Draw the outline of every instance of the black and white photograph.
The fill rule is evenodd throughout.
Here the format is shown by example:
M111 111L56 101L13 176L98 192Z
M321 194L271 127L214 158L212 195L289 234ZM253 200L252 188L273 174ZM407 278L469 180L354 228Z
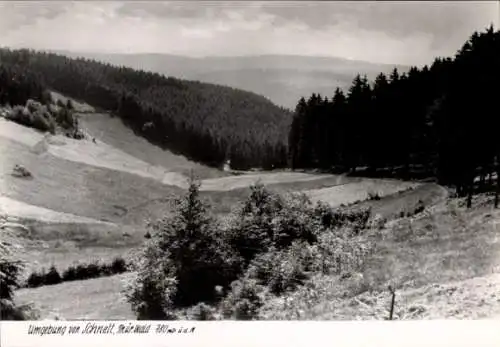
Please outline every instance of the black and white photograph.
M378 321L500 319L500 1L0 1L0 294L1 321L85 320L180 321Z

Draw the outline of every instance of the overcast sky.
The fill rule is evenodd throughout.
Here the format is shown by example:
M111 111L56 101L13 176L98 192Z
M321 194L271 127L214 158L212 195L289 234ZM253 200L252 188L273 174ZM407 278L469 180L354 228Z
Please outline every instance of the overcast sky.
M434 56L453 55L474 30L481 30L492 23L498 28L500 13L499 1L423 2L276 2L226 2L192 1L150 2L140 1L108 2L88 1L84 2L48 1L0 2L0 46L103 52L167 53L190 56L284 54L332 56L375 62L419 65L431 62Z

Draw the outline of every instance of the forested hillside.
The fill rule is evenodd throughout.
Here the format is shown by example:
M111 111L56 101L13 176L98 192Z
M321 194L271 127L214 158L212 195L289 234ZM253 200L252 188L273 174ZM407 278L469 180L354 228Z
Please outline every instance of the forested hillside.
M45 104L50 98L50 93L47 92L44 85L39 77L29 71L27 71L21 66L17 64L6 64L0 59L0 105L4 105L8 104L12 106L17 105L23 105L30 99L34 99Z
M286 137L291 121L291 115L288 111L273 104L263 97L252 93L226 87L170 78L154 73L113 66L84 59L72 59L64 56L28 50L16 50L0 49L0 61L3 70L10 70L18 78L24 79L31 75L24 93L39 93L30 97L41 99L41 89L50 88L118 115L138 133L155 143L200 162L213 166L220 166L226 159L231 159L231 166L236 169L284 167L286 163Z
M293 109L301 96L316 93L331 95L336 87L348 87L356 73L366 73L370 78L374 78L378 72L388 72L395 66L370 62L350 60L337 57L327 57L292 55L217 56L199 57L189 57L165 54L129 53L123 54L62 51L52 51L56 53L75 58L82 57L116 65L155 72L178 78L222 85L253 92L266 97L278 105ZM399 71L407 71L407 66L397 65Z
M498 100L500 93L500 33L491 27L482 33L474 33L453 58L436 58L432 65L421 68L412 67L407 73L399 73L396 68L389 76L381 73L372 84L364 77L357 75L347 93L337 88L332 99L313 94L308 100L302 98L298 103L289 137L289 159L293 168L333 168L354 171L358 168L364 168L364 174L377 175L389 175L402 178L417 177L437 177L441 183L457 186L460 195L471 191L474 178L478 175L483 179L491 173L500 171L500 111Z

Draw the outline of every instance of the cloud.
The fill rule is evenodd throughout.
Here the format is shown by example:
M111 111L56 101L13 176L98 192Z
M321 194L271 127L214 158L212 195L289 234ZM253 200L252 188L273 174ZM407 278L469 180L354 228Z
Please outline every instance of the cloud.
M472 1L452 2L360 2L306 2L302 4L294 2L286 4L276 3L269 3L263 6L263 10L275 16L279 22L297 21L305 24L312 29L317 31L326 30L330 27L350 25L359 30L384 33L395 39L403 39L414 36L428 36L431 41L431 48L436 49L450 42L456 45L457 37L460 42L474 30L481 30L491 23L498 23L499 16L498 3L491 1L476 2Z
M65 13L68 9L68 4L62 4L59 2L43 1L45 2L32 2L10 1L0 1L0 30L3 35L27 25L32 25L42 20L53 20Z
M0 44L15 47L26 46L38 49L66 49L80 51L123 52L149 52L179 54L193 56L221 55L280 54L294 54L336 56L376 62L407 64L429 63L435 55L453 55L474 30L481 30L493 21L498 25L498 3L492 1L480 3L468 2L455 3L411 2L284 2L273 1L263 2L180 1L162 2L129 1L117 2L42 2L0 2Z

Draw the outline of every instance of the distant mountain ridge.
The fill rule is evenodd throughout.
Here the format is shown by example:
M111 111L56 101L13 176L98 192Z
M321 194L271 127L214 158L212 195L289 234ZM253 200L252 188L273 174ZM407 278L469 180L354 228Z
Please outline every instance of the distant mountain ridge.
M54 51L54 53L62 54L73 58L80 57L106 62L112 64L161 73L168 76L228 86L253 92L262 95L278 105L293 109L300 97L318 93L325 96L331 97L336 87L347 89L357 73L366 74L369 79L374 79L379 72L389 73L395 66L401 71L405 71L410 68L402 65L379 64L334 57L317 57L294 55L268 55L221 57L206 57L198 58L155 53L132 53L128 54L96 53L88 53L65 51Z

